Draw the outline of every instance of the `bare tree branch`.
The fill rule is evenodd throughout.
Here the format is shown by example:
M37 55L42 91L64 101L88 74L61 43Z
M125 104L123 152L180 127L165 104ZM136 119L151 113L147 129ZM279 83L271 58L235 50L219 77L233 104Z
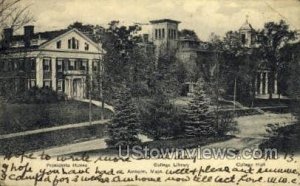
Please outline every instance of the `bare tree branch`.
M14 29L14 31L19 29L23 26L33 21L33 17L31 14L29 9L30 5L24 6L26 7L21 6L21 4L23 0L0 0L0 28L2 29L6 27Z

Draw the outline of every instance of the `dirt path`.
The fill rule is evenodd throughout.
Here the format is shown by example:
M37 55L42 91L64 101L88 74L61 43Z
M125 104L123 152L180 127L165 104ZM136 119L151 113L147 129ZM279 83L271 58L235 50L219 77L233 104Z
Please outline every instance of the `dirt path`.
M257 147L263 140L267 139L265 136L266 132L265 127L268 123L278 123L283 126L294 122L296 118L293 118L291 114L265 114L261 115L257 115L241 117L237 118L238 126L240 132L236 135L237 137L227 141L214 143L204 147L213 148L224 148L229 147L234 148L238 150L242 149L246 147ZM83 142L76 143L74 144L70 144L58 147L54 147L47 149L36 151L38 153L44 152L50 155L58 155L69 154L79 152L83 152L91 150L97 150L101 149L106 148L105 139L95 139ZM148 141L144 135L142 141Z
M89 122L85 122L74 124L61 125L61 126L45 128L33 130L21 132L6 134L0 135L0 140L3 139L11 138L16 137L24 136L29 135L42 133L54 131L59 130L61 130L73 128L85 127L86 126L95 125L104 124L108 122L110 120L101 120L97 121L94 121L90 124Z
M266 113L262 115L260 115L246 116L237 118L236 121L238 122L238 126L239 132L236 134L236 138L223 142L214 143L206 146L204 147L211 148L236 148L234 149L240 150L247 147L248 148L255 148L265 140L267 139L266 125L270 123L275 124L273 123L278 123L279 125L284 126L292 123L296 121L296 119L290 114L272 114Z

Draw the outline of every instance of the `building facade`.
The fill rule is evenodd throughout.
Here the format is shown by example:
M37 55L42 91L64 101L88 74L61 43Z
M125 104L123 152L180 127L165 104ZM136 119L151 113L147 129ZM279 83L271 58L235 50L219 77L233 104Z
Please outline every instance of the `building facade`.
M46 32L42 32L34 33L34 26L24 26L24 35L13 35L13 29L5 29L3 41L1 46L0 61L0 91L2 94L9 93L11 94L21 92L32 87L48 87L59 93L65 94L69 98L77 98L81 99L87 97L87 95L90 79L92 79L94 74L102 70L101 60L104 52L101 46L93 41L87 36L76 29L70 29Z

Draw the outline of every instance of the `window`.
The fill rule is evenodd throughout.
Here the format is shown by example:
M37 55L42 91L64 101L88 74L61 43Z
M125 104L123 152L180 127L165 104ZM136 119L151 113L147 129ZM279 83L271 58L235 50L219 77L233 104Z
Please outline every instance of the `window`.
M57 91L63 91L63 80L59 79L57 82Z
M4 69L4 61L0 61L0 71L3 71Z
M146 43L149 42L149 34L143 34L144 43L145 41Z
M19 66L18 62L19 61L15 60L11 62L13 63L13 70L16 71L18 70Z
M159 30L155 29L155 39L159 38L158 37L158 31Z
M43 87L46 87L51 88L51 80L44 80L43 83Z
M174 39L178 38L177 37L177 32L178 31L174 30Z
M97 71L98 64L98 60L93 60L93 64L92 65L93 71Z
M69 62L69 68L67 69L71 70L75 70L75 60L74 59L70 59Z
M59 49L61 48L61 41L57 41L56 44L56 48Z
M162 29L162 38L166 37L165 36L165 29Z
M87 43L85 43L85 51L88 51L89 49L89 44Z
M30 68L32 72L36 71L36 63L35 58L31 58L30 61Z
M13 61L9 60L6 61L7 67L6 66L7 70L8 71L13 71Z
M49 72L51 68L51 61L50 60L52 59L48 58L44 58L43 61L43 71Z
M63 70L69 70L69 60L65 58L63 60Z
M30 88L37 86L36 85L36 80L35 79L31 79L30 82Z
M25 64L24 59L19 59L18 64L19 62L19 70L21 71L25 71Z
M57 63L56 66L57 72L62 72L63 70L63 60L61 59L57 59Z
M168 36L170 40L171 38L171 31L172 30L168 29Z
M159 39L161 39L161 29L158 30Z
M79 41L73 37L72 38L68 40L68 48L71 49L79 49Z
M102 72L104 71L104 67L102 63L100 62L99 64L100 68L99 66L100 70L99 68L100 72Z
M87 70L87 60L83 60L82 59L81 64L80 70Z
M246 35L244 34L241 35L241 40L242 44L245 44L246 42Z

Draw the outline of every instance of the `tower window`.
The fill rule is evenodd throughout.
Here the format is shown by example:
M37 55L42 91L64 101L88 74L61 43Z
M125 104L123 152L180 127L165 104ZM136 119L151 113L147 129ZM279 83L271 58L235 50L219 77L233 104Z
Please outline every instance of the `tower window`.
M165 29L162 29L162 38L166 37L165 36Z
M159 36L159 39L161 39L161 29L159 29L158 31L159 35L158 33Z
M244 45L246 42L246 36L247 35L243 34L241 36L241 41Z

